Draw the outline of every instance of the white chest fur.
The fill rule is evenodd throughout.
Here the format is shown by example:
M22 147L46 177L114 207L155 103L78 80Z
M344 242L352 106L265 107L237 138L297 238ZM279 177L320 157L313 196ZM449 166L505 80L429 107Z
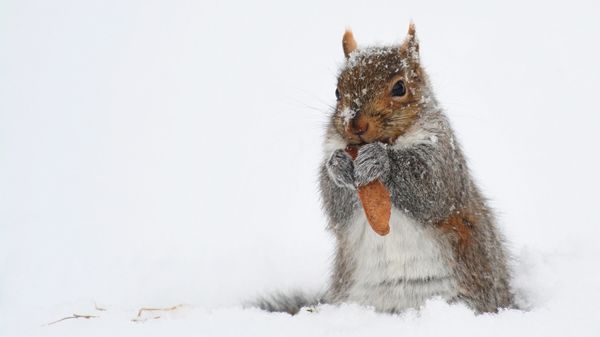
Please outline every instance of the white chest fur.
M400 311L407 308L415 308L421 306L426 299L437 296L447 299L456 296L456 285L451 276L450 268L446 263L439 245L430 229L418 223L397 209L393 208L390 222L391 230L387 236L382 237L376 234L367 223L363 210L359 210L356 214L349 230L348 242L354 271L352 276L353 282L348 292L347 301L375 307L378 311Z

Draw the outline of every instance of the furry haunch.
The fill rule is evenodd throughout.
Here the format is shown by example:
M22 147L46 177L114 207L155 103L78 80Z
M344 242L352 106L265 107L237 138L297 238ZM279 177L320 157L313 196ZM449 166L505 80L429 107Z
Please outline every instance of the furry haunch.
M412 23L406 40L399 46L358 48L351 31L344 34L343 45L346 60L339 73L336 92L337 102L325 134L325 153L320 172L320 190L329 230L334 234L336 241L335 259L329 288L323 295L302 301L298 296L281 296L262 301L259 306L269 310L295 313L303 306L312 304L352 302L374 307L377 311L395 313L410 308L418 308L429 298L440 297L449 302L463 302L478 313L491 312L514 306L505 244L496 226L494 216L470 175L462 150L446 117L437 102L426 74L420 63L419 46ZM379 236L370 229L355 189L379 178L389 191L392 203L391 230L387 236ZM349 145L360 146L357 158L353 160L344 150Z

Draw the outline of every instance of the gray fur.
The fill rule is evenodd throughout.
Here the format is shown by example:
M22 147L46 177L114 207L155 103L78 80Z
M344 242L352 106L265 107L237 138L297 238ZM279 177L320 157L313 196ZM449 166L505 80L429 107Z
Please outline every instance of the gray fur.
M284 312L293 315L297 314L302 308L306 307L315 306L323 302L323 299L321 295L313 294L307 294L303 292L298 291L290 293L284 293L278 292L266 297L261 298L251 304L251 305L270 312Z
M352 158L343 150L339 149L334 152L326 163L325 167L328 171L329 175L333 181L336 185L342 187L346 187L354 189L354 184L355 180L354 175L354 164Z
M358 186L362 186L368 184L368 183L381 177L388 177L390 170L390 161L384 144L377 142L364 145L359 149L357 157L355 161L355 167L354 171L355 179L355 184Z

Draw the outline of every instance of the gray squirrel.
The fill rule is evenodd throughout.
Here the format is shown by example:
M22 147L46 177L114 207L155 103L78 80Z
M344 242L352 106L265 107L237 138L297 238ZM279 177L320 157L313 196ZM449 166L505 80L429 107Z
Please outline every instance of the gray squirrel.
M470 175L464 156L447 119L434 97L428 78L420 63L419 46L412 22L406 38L400 46L358 48L351 31L346 31L342 41L346 60L339 73L336 93L337 103L327 127L324 144L325 154L320 171L320 185L323 207L328 220L328 230L333 233L336 240L335 258L329 287L324 293L310 296L300 293L290 295L278 294L260 300L254 304L267 311L280 311L295 314L303 307L324 303L356 303L371 307L380 312L397 313L410 308L420 308L428 298L439 297L451 303L458 302L464 303L478 313L495 312L502 308L515 307L506 248L492 213ZM369 227L356 189L377 179L389 190L392 206L390 224L391 232L386 236L379 236ZM345 150L349 146L359 146L357 157L354 161Z

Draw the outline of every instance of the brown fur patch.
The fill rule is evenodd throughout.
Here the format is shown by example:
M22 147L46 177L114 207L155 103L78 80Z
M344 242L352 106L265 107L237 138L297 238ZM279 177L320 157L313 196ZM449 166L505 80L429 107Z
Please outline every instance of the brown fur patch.
M408 33L401 47L401 49L408 51L410 48L414 49L410 52L417 52L418 54L419 49L419 45L418 40L416 36L416 28L413 22L410 22Z
M344 34L342 42L343 46L344 53L346 58L348 58L351 52L357 49L357 44L354 38L353 34L351 30L347 29Z
M407 83L401 76L397 76L388 82L387 89L384 94L375 99L372 105L372 109L379 112L384 119L394 119L393 127L389 128L383 128L378 131L382 139L387 139L389 143L393 142L407 130L417 119L421 109L417 103L416 95L416 91L408 88L406 95L400 98L391 96L390 93L395 83L399 80L403 80Z
M414 22L411 21L409 25L408 36L415 36L416 34L416 27L414 23Z
M464 213L460 211L455 211L447 218L442 221L438 224L439 228L445 232L451 235L452 239L451 241L456 244L456 248L457 248L459 252L463 252L470 244L471 239L472 235L472 227L473 221L471 217Z

